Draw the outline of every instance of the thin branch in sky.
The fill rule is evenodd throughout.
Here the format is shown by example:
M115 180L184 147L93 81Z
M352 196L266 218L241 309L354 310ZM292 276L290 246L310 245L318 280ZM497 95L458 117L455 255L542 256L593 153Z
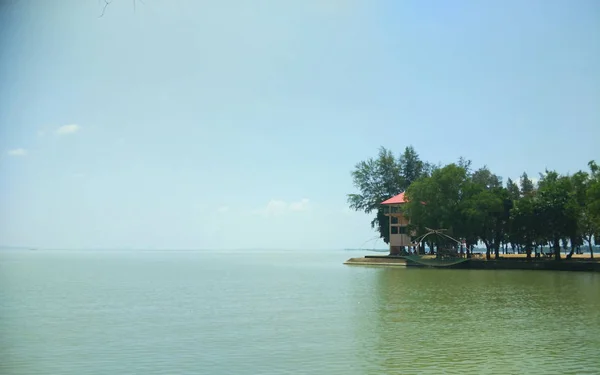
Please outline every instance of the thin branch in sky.
M102 6L102 11L99 17L100 18L102 18L104 15L108 6L114 1L112 0L103 0L104 2L104 4ZM131 0L133 1L133 4L134 14L136 10L136 2L137 0ZM142 4L144 4L146 3L142 0L139 0Z
M104 15L107 8L110 3L112 3L112 0L104 0L104 3L102 11L99 17L100 18L104 16L102 15Z

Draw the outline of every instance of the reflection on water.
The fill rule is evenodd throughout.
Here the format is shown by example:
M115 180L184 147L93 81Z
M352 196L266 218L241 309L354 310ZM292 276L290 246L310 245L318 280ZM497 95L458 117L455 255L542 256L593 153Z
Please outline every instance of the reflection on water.
M587 273L508 271L502 272L455 270L413 269L380 269L377 280L377 299L373 302L378 323L373 327L377 330L376 350L381 358L380 369L385 372L418 373L537 373L541 374L596 373L600 370L600 275Z
M0 252L0 374L166 374L189 373L231 374L351 374L526 373L532 374L599 373L600 366L600 275L587 273L439 270L342 266L347 254L343 252L137 252L40 252Z

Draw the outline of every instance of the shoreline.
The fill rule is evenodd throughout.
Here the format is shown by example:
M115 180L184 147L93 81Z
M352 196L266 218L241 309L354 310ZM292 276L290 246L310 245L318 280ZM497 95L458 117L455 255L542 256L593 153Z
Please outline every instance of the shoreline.
M513 256L507 256L489 260L478 258L472 258L453 265L436 265L435 263L427 264L418 263L410 259L402 256L376 255L369 255L359 258L350 258L343 264L350 265L388 266L399 267L434 268L470 269L477 270L540 270L557 271L580 272L600 272L600 259L596 258L592 259L588 257L574 255L572 259L568 260L563 258L559 261L547 258L535 258L527 259L525 254L509 254ZM436 256L424 256L423 259L427 261L434 261Z
M406 267L407 263L405 259L401 258L383 256L374 258L370 256L367 256L359 258L350 258L342 264L349 265L358 265L381 266Z

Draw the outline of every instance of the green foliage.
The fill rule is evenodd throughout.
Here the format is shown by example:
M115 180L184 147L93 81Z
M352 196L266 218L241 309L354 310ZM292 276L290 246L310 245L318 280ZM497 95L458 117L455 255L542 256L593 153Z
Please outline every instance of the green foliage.
M397 159L392 152L382 147L376 159L371 158L356 164L352 174L354 186L359 190L360 194L348 194L348 201L350 208L370 214L376 211L376 215L370 225L379 232L381 238L389 244L389 224L388 219L384 214L380 203L404 191L414 181L430 173L433 168L430 164L423 162L412 146L408 146Z
M352 174L354 184L361 194L348 194L348 200L350 208L368 213L378 209L382 200L392 197L404 188L406 184L405 180L400 173L400 167L392 152L382 147L379 152L378 159L368 159L357 164Z
M527 256L530 257L534 243L540 238L541 229L540 222L538 219L537 204L534 197L525 197L515 201L513 209L511 211L511 230L510 235L511 241L517 244L522 244L525 248Z
M597 226L597 231L600 226L600 168L595 162L591 161L589 164L591 175L586 191L586 198L587 203L588 213L591 219Z
M531 179L530 180L526 172L525 172L521 175L520 179L521 193L522 196L529 196L533 194L535 189L535 186Z
M593 237L596 245L600 245L600 168L594 161L590 161L588 165L590 169L590 175L585 194L585 207L583 215L582 223L585 238L589 245L591 251L592 251L591 238Z
M508 192L508 194L511 200L515 201L519 200L521 195L520 190L520 189L517 183L513 182L513 180L509 178L508 179L506 188Z
M576 225L578 212L576 205L575 193L573 189L571 178L568 176L561 176L555 171L546 172L540 179L537 203L538 207L539 218L544 224L542 234L553 246L556 259L560 259L560 240L566 237L570 237L576 230Z
M552 245L556 259L560 259L561 245L571 247L571 256L575 247L588 243L591 249L593 240L598 242L600 237L600 167L593 161L588 164L590 172L580 171L572 175L561 175L555 171L544 171L536 185L524 172L520 177L518 184L509 178L504 186L501 178L485 167L472 171L472 162L461 157L457 163L440 166L422 161L414 148L408 146L397 159L388 149L380 148L378 158L357 163L352 174L354 184L360 193L347 195L350 208L368 213L377 213L371 224L385 241L389 242L389 222L382 209L381 202L404 191L408 200L403 209L417 235L424 233L427 228L446 229L451 236L465 240L468 247L481 242L487 247L487 257L494 251L497 257L502 244L510 244L512 248L524 249L528 256L539 246Z
M467 169L456 164L449 164L449 165L433 171L430 176L425 176L411 184L406 193L406 196L409 202L405 204L405 211L414 223L419 223L418 228L419 232L423 232L425 227L447 229L451 232L455 229L453 225L456 221L456 217L460 209L459 205L466 186L467 178Z

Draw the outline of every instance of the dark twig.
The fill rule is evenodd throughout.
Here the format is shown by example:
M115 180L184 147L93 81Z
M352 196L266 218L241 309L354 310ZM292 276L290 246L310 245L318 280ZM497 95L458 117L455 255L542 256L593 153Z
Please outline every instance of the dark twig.
M106 10L109 4L110 5L112 2L112 0L104 0L104 5L100 16L98 17L101 18L102 18L105 13Z
M101 14L100 14L99 18L102 18L104 15L108 6L114 1L112 0L103 0L104 2ZM136 12L136 3L138 0L131 0L133 1L133 5L134 13ZM140 2L145 5L145 3L143 0L139 0Z

